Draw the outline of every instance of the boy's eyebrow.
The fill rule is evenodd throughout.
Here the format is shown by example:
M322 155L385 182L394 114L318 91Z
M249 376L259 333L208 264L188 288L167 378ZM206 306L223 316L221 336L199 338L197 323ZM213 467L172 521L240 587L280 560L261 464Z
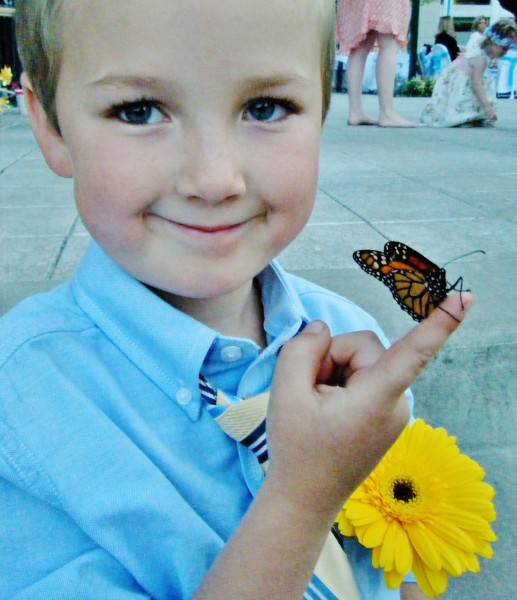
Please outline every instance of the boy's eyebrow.
M149 76L144 76L112 75L109 74L91 82L89 85L94 86L111 86L141 87L143 88L163 85L163 81L157 77Z
M290 74L281 75L258 77L252 77L245 79L242 83L241 89L245 92L250 94L263 92L268 89L279 87L291 84L311 84L311 80L302 76L294 76ZM162 87L168 83L161 78L150 76L142 76L120 75L113 74L104 76L91 82L89 85L94 86L110 86L143 87Z
M272 89L289 85L295 85L303 87L313 85L313 83L310 79L297 75L288 74L284 75L280 75L261 77L252 77L243 81L242 90L245 95L258 95Z

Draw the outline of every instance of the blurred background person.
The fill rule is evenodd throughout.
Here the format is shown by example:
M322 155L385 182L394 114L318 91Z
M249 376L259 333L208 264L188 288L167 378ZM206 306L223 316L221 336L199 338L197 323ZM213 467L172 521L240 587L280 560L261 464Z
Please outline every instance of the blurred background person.
M407 37L410 15L410 0L338 0L337 15L337 40L340 45L340 53L349 53L346 72L348 90L349 108L347 123L352 126L363 125L377 125L385 127L413 127L417 124L405 119L394 110L393 100L395 79L397 68L397 55L400 48L405 48L407 44ZM366 60L375 43L378 47L378 55L375 73L379 100L379 115L378 119L365 112L362 101L362 89Z
M513 19L501 19L486 30L485 35L480 45L471 51L463 53L441 73L434 87L433 93L423 110L420 119L422 125L434 127L484 126L493 126L497 119L495 108L496 95L495 80L487 72L489 64L505 55L507 51L517 45L517 27Z
M484 38L484 33L488 25L488 19L484 16L479 16L474 19L472 26L472 33L467 43L466 48L466 52L468 52L480 46L480 45Z
M453 18L450 16L442 16L439 21L438 28L435 38L435 44L441 44L446 47L449 53L451 61L454 61L457 57L460 51L460 49L457 43L455 28Z

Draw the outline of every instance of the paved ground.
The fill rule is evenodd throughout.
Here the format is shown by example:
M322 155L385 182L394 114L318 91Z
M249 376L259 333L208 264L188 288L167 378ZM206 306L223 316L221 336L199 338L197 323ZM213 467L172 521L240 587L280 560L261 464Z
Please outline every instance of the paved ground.
M517 535L516 484L517 444L517 402L515 366L517 362L516 279L517 239L517 101L501 100L499 106L500 121L495 129L413 130L345 127L346 95L335 95L324 135L321 163L321 183L313 218L298 240L280 256L285 267L355 300L376 316L393 340L408 330L414 323L392 300L387 289L357 268L351 257L353 250L368 247L381 249L386 239L403 241L440 264L479 248L487 253L470 256L446 267L450 282L463 275L466 286L474 290L479 300L468 320L413 388L417 397L417 414L457 435L461 448L486 466L488 480L496 487L498 516L495 528L499 536L494 560L484 562L481 574L452 581L446 599L508 600L517 597L517 554L514 541ZM70 276L89 239L73 207L71 182L53 176L43 162L25 118L11 113L0 115L0 314L26 295L52 287ZM396 101L402 115L417 119L424 100L403 98ZM367 95L366 102L374 112L377 98Z

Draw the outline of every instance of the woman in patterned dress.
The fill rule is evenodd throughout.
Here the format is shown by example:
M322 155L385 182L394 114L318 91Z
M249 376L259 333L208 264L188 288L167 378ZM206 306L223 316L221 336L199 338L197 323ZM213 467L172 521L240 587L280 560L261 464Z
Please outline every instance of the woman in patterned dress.
M413 127L417 124L405 119L396 112L393 105L394 84L396 75L398 50L407 46L407 34L410 16L410 0L338 0L337 19L337 37L341 53L349 52L347 67L347 77L349 104L348 125L377 125L385 127ZM379 49L376 71L376 75L379 101L379 118L377 119L365 112L362 102L362 87L366 58L376 42Z

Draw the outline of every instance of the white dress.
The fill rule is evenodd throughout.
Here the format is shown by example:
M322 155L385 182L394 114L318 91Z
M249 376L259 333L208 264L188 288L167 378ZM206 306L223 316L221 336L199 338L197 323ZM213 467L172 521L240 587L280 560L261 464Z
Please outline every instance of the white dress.
M480 47L461 55L443 71L436 82L432 96L427 103L420 117L420 125L435 127L454 127L470 123L483 122L487 118L487 114L474 91L470 74L472 70L470 59L480 57L484 59L487 68L489 64L489 58ZM496 98L495 80L490 75L486 67L483 76L483 85L490 104L494 107Z
M465 49L466 53L469 53L476 48L480 46L481 42L485 39L485 36L479 32L478 31L474 31L471 35L468 41Z

